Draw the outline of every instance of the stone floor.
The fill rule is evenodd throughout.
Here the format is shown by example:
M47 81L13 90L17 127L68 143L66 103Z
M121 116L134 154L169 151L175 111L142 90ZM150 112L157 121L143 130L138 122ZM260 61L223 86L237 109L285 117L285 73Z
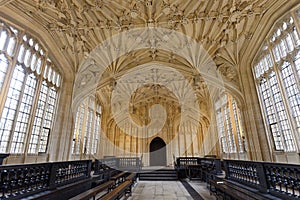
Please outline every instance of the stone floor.
M189 183L200 195L204 200L216 200L216 198L212 193L211 195L208 188L207 190L207 183L199 181L195 181L191 180L193 181L189 181Z
M127 199L130 200L148 200L152 199L159 200L193 200L193 199L185 188L180 181L138 181L135 185L133 189L132 196ZM197 181L189 181L190 185L197 191L198 191L204 200L215 200L216 198L212 195L209 194L209 190L207 189L206 188L206 183L201 182Z

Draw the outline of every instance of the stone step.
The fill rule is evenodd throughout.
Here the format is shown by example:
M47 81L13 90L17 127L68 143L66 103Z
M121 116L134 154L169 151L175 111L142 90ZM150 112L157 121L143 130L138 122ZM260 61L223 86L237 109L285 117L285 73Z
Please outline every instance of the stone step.
M177 177L141 177L140 176L139 181L177 181Z
M165 177L163 176L168 177L177 177L177 175L175 174L154 174L142 173L144 174L139 174L140 178L141 176L146 177L152 176L155 177Z
M174 170L172 171L141 171L138 173L143 174L176 174Z
M160 169L156 170L142 170L139 174L139 180L156 181L175 181L177 180L177 176L175 170L173 169Z

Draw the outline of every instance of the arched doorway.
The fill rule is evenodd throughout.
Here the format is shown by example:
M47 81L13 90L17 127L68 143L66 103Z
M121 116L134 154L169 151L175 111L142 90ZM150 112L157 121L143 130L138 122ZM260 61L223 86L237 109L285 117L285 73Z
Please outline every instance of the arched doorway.
M161 138L157 137L153 139L150 144L150 166L166 166L166 144Z

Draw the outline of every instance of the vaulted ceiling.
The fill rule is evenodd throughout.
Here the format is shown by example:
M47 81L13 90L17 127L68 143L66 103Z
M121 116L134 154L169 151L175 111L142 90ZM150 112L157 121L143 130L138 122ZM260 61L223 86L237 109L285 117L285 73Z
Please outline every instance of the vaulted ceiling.
M52 35L61 51L73 65L76 72L85 55L90 53L99 43L109 38L113 35L126 30L141 27L158 27L171 29L179 31L202 43L206 50L210 53L212 57L220 56L217 63L221 65L219 59L221 59L225 65L235 65L238 61L238 52L241 52L256 29L259 23L261 18L272 5L279 2L272 0L193 0L191 1L179 0L71 0L2 0L1 4L6 7L43 26ZM235 69L225 69L221 72L228 74L228 78L232 78Z
M275 10L287 1L265 0L149 0L35 0L1 0L0 4L1 8L21 16L30 21L43 27L54 40L60 52L68 61L73 68L74 72L78 72L87 56L101 43L120 33L137 28L157 27L177 31L186 35L202 45L216 64L216 68L226 80L231 82L235 87L239 89L238 65L241 57L245 51L254 33L258 28L262 19L271 9ZM151 46L146 50L136 50L118 58L106 71L107 77L116 77L135 66L150 62L157 61L176 68L186 76L187 80L194 81L195 70L186 59L174 53ZM204 96L203 85L197 83L194 87L199 97ZM166 96L166 90L162 90L160 96ZM109 95L102 91L103 96L99 98L106 99L105 95ZM144 89L149 90L148 86Z

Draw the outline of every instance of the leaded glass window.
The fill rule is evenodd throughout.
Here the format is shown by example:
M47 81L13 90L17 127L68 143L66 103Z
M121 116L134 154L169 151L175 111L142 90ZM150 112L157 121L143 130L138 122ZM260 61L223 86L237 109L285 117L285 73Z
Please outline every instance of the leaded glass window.
M57 96L58 90L61 84L61 76L54 65L46 54L44 48L40 45L38 41L26 33L22 33L13 27L5 23L0 21L0 90L1 96L6 97L4 105L0 109L0 153L35 153L46 152L47 148L48 140L52 128L57 102ZM41 75L42 71L48 74L46 78ZM3 87L5 84L7 87Z
M244 143L242 138L244 137L243 124L242 120L241 113L235 100L231 95L227 93L223 93L220 98L216 101L215 105L216 113L216 118L219 137L220 145L223 153L243 153L245 150Z
M300 43L298 30L296 28L295 22L292 16L287 16L276 25L274 30L266 40L266 44L268 48L262 48L253 69L254 76L256 81L257 90L259 94L262 110L265 116L266 129L270 136L275 151L280 151L293 152L297 150L296 139L299 135L300 131L300 103L299 84L300 80L299 71L299 59L300 55L299 48ZM266 58L270 61L266 63Z
M73 154L96 154L97 152L97 146L99 142L100 131L101 129L100 125L101 115L101 111L100 106L96 104L94 100L92 98L88 98L80 104L77 111L76 116L74 132L73 134L72 151Z

